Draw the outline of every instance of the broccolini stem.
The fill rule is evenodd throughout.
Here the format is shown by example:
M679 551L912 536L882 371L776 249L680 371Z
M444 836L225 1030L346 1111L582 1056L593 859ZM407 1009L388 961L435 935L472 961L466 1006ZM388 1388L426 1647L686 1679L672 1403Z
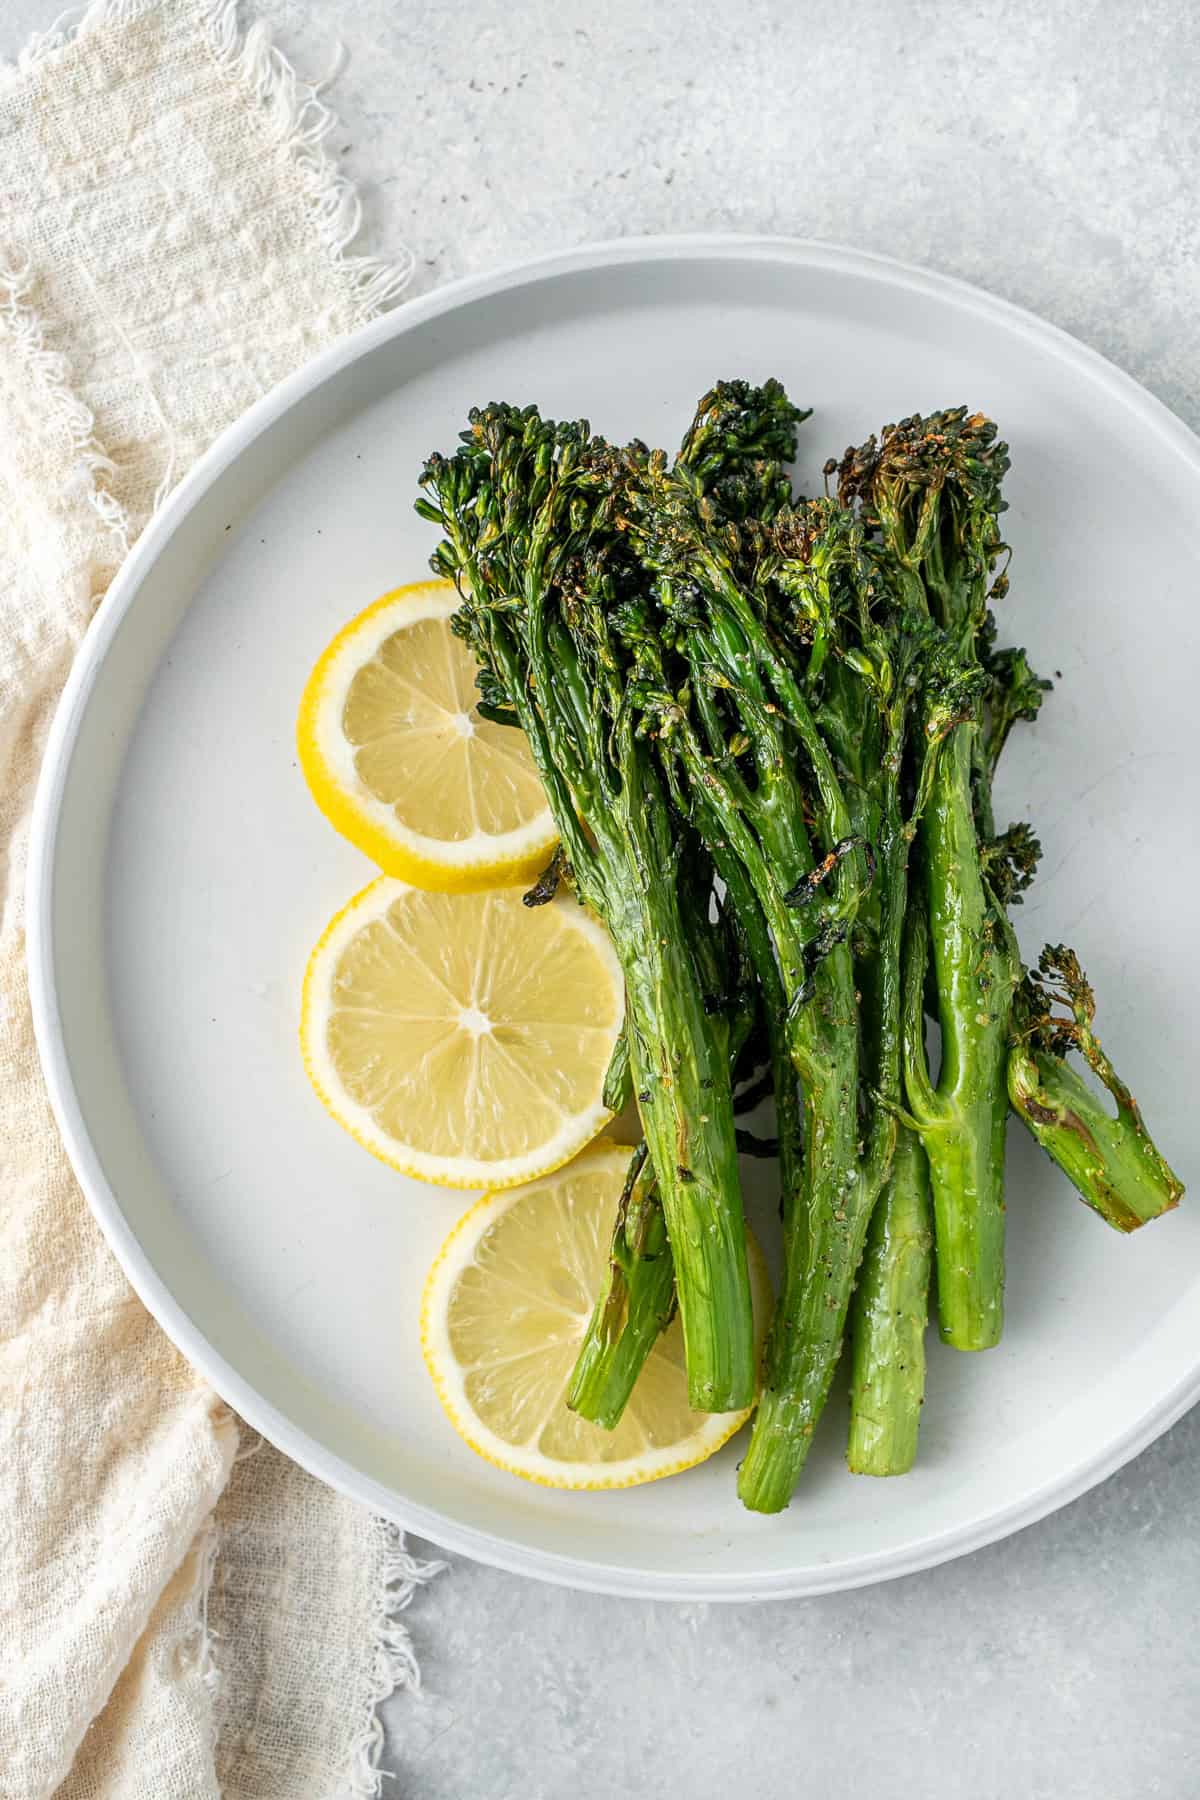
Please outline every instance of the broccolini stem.
M1150 1139L1136 1100L1115 1069L1094 1031L1095 997L1074 952L1061 945L1044 948L1037 969L1026 974L1014 1008L1014 1042L1008 1060L1008 1090L1014 1109L1035 1138L1068 1176L1085 1202L1117 1229L1127 1233L1176 1206L1184 1187ZM1077 1050L1115 1101L1115 1114L1066 1061L1068 1051Z
M623 1028L616 1041L605 1077L602 1093L602 1100L606 1109L615 1116L621 1113L632 1098L632 1080L628 1032Z
M1177 1206L1184 1187L1152 1143L1139 1119L1120 1109L1115 1117L1070 1065L1052 1053L1018 1044L1008 1056L1008 1091L1014 1109L1039 1144L1069 1177L1083 1200L1115 1229L1128 1233Z
M619 1422L648 1354L675 1310L674 1264L664 1216L652 1176L641 1180L647 1152L644 1143L634 1154L619 1205L608 1271L585 1335L568 1394L568 1405L583 1417L610 1430Z
M775 940L787 1049L803 1090L805 1164L784 1177L785 1278L766 1346L762 1395L738 1489L747 1507L774 1512L786 1505L805 1461L813 1429L824 1405L841 1347L847 1312L870 1212L886 1173L894 1129L888 1117L873 1131L867 1160L860 1155L858 1108L858 1026L852 959L846 945L836 945L811 974L805 956L806 940L816 937L815 924L802 930L784 895L813 866L813 858L786 756L779 752L771 714L754 718L742 711L763 751L753 834L730 784L715 772L686 720L675 720L679 746L707 827L704 834L723 878L729 880L739 864ZM839 805L837 822L849 829L849 814ZM790 1076L783 1090L792 1102L796 1085Z
M788 1040L786 995L767 925L740 863L733 855L717 854L716 865L725 886L741 938L762 994L768 1045L770 1081L774 1098L781 1192L781 1208L785 1237L789 1236L803 1176L803 1108Z
M854 1301L852 1332L851 1416L847 1460L852 1472L877 1476L904 1474L915 1462L925 1379L925 1336L932 1257L933 1229L928 1163L920 1139L906 1127L900 1127L888 1180L873 1214Z
M754 1334L724 1024L706 1017L670 859L646 843L647 829L666 817L666 802L645 765L630 756L619 802L591 813L597 849L572 846L583 835L576 818L557 820L587 878L583 891L605 919L625 975L628 1059L672 1250L692 1404L698 1410L725 1412L750 1404L755 1386ZM529 733L535 759L541 767L542 712L530 704ZM562 694L561 669L575 666L567 644L557 646ZM642 1359L654 1340L646 1326ZM560 784L547 782L553 805ZM630 1359L639 1335L630 1335ZM641 1364L631 1360L631 1380Z
M636 1185L646 1151L644 1143L633 1162L617 1213L605 1281L580 1348L567 1404L591 1421L612 1429L618 1422L647 1356L676 1309L674 1262L658 1190L652 1178ZM735 950L724 967L716 950L721 941L716 933L701 934L701 921L707 919L711 890L711 865L699 869L686 857L677 883L683 903L691 909L699 975L709 994L721 997L726 1020L728 1065L732 1072L755 1022L756 1010L747 993L737 991L742 970ZM764 969L767 1029L769 1038L782 1009L772 1018L770 1002L779 986L769 940L739 867L734 867L726 901L746 915L732 922L744 954L757 951L758 966ZM781 1165L787 1168L798 1151L789 1141L787 1096L779 1109ZM757 926L757 943L747 942Z
M707 757L689 720L680 710L668 722L690 782L702 834L726 880L735 859L741 866L771 934L781 966L786 1002L804 985L807 973L799 917L789 906L785 896L793 881L812 867L812 857L798 806L781 804L787 794L778 793L772 806L760 805L757 825L770 827L765 845L751 827L749 799L739 792L739 777L716 770L712 757ZM786 832L787 860L772 860Z
M877 1189L873 1190L859 1152L857 1023L852 959L847 945L834 949L817 970L813 1000L788 1016L792 1056L802 1080L805 1129L805 1162L799 1196L786 1238L784 1281L767 1341L762 1391L747 1454L739 1471L739 1495L750 1510L775 1513L787 1506L807 1455L840 1353L850 1298Z
M785 1023L784 1041L793 1066L783 1089L792 1102L800 1076L805 1160L784 1178L785 1276L766 1346L762 1395L738 1489L745 1504L753 1510L777 1511L788 1503L831 1384L870 1213L885 1175L895 1128L886 1116L871 1131L867 1159L861 1155L858 1103L858 1022L852 959L846 944L823 945L820 911L796 911L789 896L815 866L792 742L788 740L781 713L795 734L821 797L818 816L824 849L852 839L851 818L836 771L804 697L752 608L718 560L709 559L705 571L711 607L707 629L691 628L698 694L708 668L720 669L734 694L747 748L753 748L758 783L752 792L740 791L740 778L717 770L685 716L671 720L709 848L723 877L738 863L774 940ZM853 872L837 857L842 888L852 887ZM843 893L848 926L856 901ZM813 970L814 951L824 957ZM861 855L869 876L869 852Z
M534 705L496 615L490 616L492 660L508 677L581 891L606 921L624 972L626 988L625 1052L658 1184L658 1200L677 1251L673 1258L688 1368L689 1396L697 1410L725 1411L749 1404L755 1385L753 1325L724 1027L706 1017L668 855L647 839L666 816L666 801L641 759L626 757L620 797L588 807L595 843L587 841L559 767L570 769L575 797L586 791L597 772L579 766L572 735L561 722L552 726L549 697L587 719L577 659L566 632L555 645L555 662L547 661L545 611L532 596L528 610L539 622L531 660L544 700ZM629 1380L637 1379L634 1344L643 1339L642 1361L653 1339L648 1326L629 1338Z
M1008 923L983 877L973 801L978 710L989 679L978 655L990 598L1003 594L1007 576L992 576L1004 548L998 531L1008 454L990 420L957 408L890 426L836 464L841 498L859 501L877 530L906 604L934 619L946 639L940 676L927 687L924 724L926 741L949 731L935 766L919 828L943 1055L936 1091L924 1080L908 1095L928 1154L934 1202L940 1327L944 1340L963 1349L982 1349L998 1342L1003 1322L1003 1170L1007 1020L1020 965Z
M1020 966L1009 926L987 891L981 875L971 792L971 739L975 725L957 725L939 757L920 828L932 954L942 1035L942 1065L935 1093L909 1090L909 1104L919 1123L930 1167L935 1217L939 1325L942 1340L962 1350L983 1350L998 1343L1003 1325L1004 1255L1004 1146L1007 1105L1006 1072L1010 1009Z
M645 1360L675 1311L674 1261L658 1192L652 1179L634 1188L645 1154L645 1145L635 1157L617 1215L605 1284L592 1315L575 1367L567 1403L583 1416L611 1430L618 1422ZM767 930L739 863L727 857L726 907L739 944L761 985L770 1060L767 1084L776 1091L777 1154L786 1198L788 1183L795 1183L801 1152L798 1096L782 1034L782 992ZM729 1022L728 1062L733 1071L754 1023L754 1013L726 993ZM692 896L707 908L708 889ZM720 975L714 966L707 971L711 979ZM735 973L731 967L724 972L727 982Z
M793 1213L785 1218L785 1282L767 1342L763 1387L750 1445L739 1476L739 1494L750 1509L771 1512L786 1506L801 1471L840 1356L851 1298L869 1224L892 1160L896 1126L887 1105L876 1103L862 1154L858 1110L859 1054L855 971L849 945L839 945L825 959L814 974L812 1000L788 1010L788 1036L803 1095L805 1161ZM900 972L908 841L898 816L898 792L890 781L885 791L879 828L882 889L878 946L872 961L870 988L871 1042L879 1091L886 1101L897 1102L900 1094L901 1020Z
M723 1029L720 1043L704 1010L668 870L663 871L644 907L642 895L628 894L624 909L611 903L607 919L625 974L634 1086L670 1236L687 1362L690 1402L697 1410L724 1412L751 1404L755 1387L754 1334L733 1121L730 1076Z
M896 1134L885 1184L873 1212L851 1314L852 1380L847 1460L852 1471L880 1475L906 1472L915 1459L925 1372L924 1340L931 1269L932 1221L927 1158L918 1137L894 1118L903 1094L903 942L907 903L909 830L899 820L899 795L893 781L884 788L884 808L880 924L876 951L864 958L860 976L864 1025L875 1050L876 1088L884 1104L877 1108L876 1121L888 1117ZM891 747L896 754L902 720L893 721Z
M1114 1228L1127 1233L1176 1206L1183 1186L1151 1140L1130 1090L1122 1082L1092 1029L1095 998L1073 952L1060 945L1045 948L1037 971L1027 972L1017 995L1006 1076L1013 1111L1071 1181L1082 1199ZM989 883L1004 897L996 875L1004 873L1011 896L1017 900L1032 877L1040 847L1028 826L1015 825L996 837L990 791L997 764L1015 722L1035 720L1050 683L1035 674L1023 648L989 652L990 691L986 730L978 733L974 777L977 815L986 853L1001 859L989 867ZM1116 1117L1064 1058L1068 1050L1077 1049L1116 1102ZM1054 1002L1066 1008L1066 1016L1051 1011Z

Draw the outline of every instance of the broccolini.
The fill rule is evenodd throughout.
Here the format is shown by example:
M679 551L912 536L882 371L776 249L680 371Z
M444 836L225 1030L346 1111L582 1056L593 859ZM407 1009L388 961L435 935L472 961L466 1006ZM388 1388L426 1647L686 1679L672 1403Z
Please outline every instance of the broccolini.
M561 834L562 850L529 902L566 880L608 925L626 977L627 1019L605 1092L614 1110L632 1089L645 1133L617 1209L609 1261L566 1400L590 1420L615 1426L653 1341L679 1306L693 1406L722 1411L750 1403L756 1379L736 1150L767 1150L778 1158L784 1270L738 1491L748 1507L773 1512L789 1503L851 1328L850 1467L871 1474L903 1473L916 1456L931 1281L942 1340L962 1350L994 1346L1004 1323L1004 1134L1010 1105L1095 1210L1124 1231L1170 1208L1182 1191L1094 1034L1092 996L1072 951L1046 949L1036 970L1024 969L1009 914L1033 879L1040 847L1027 822L996 830L992 792L996 765L1017 721L1034 721L1047 689L1021 649L997 649L993 608L1008 592L1007 553L1000 530L1008 452L991 420L960 408L904 419L825 465L827 493L797 497L788 473L804 416L779 384L728 381L706 393L675 457L500 404L473 413L455 455L428 459L419 510L446 534L433 562L463 596L456 627L479 657L481 709L527 734ZM768 1146L739 1133L734 1114L769 1093L778 1122ZM1113 1097L1115 1116L1064 1058L1076 1049ZM926 1055L927 1014L940 1027L937 1065Z

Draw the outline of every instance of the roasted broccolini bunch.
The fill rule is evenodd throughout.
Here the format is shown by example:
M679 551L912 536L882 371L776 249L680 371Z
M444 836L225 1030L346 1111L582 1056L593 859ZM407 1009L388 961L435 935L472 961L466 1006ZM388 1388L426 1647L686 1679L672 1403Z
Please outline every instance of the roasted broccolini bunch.
M675 458L501 405L474 412L457 453L427 463L420 510L446 533L434 566L460 585L458 629L478 654L483 708L527 733L563 838L556 872L607 922L627 977L627 1027L611 1076L613 1107L631 1086L645 1131L615 1218L611 1259L570 1388L569 1403L593 1421L615 1425L655 1337L679 1305L693 1405L722 1411L748 1403L755 1377L736 1150L766 1148L778 1158L784 1270L739 1490L747 1506L773 1512L788 1503L827 1397L849 1323L853 1338L849 1464L868 1474L902 1473L916 1453L931 1278L942 1339L964 1350L993 1346L1004 1321L1004 1136L1010 1104L1096 1210L1124 1230L1174 1205L1181 1191L1093 1033L1093 998L1072 952L1054 948L1026 971L1008 915L1034 876L1040 847L1025 822L996 831L992 793L996 765L1016 722L1034 720L1047 688L1020 649L997 650L994 610L1007 593L1002 484L1009 456L990 420L961 408L902 420L826 466L826 495L797 498L788 474L802 415L778 383L719 382L702 400ZM768 1147L739 1135L734 1113L769 1092L778 1120ZM1064 1059L1074 1048L1110 1091L1115 1117ZM926 1056L927 1017L939 1026L939 1060Z

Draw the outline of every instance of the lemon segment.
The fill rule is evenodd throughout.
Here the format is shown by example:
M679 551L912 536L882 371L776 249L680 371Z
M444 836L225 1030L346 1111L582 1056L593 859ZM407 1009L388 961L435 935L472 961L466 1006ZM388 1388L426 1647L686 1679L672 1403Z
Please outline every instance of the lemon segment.
M601 1490L642 1484L687 1469L713 1455L747 1421L751 1408L723 1414L696 1413L688 1405L682 1334L676 1318L649 1356L618 1426L610 1432L570 1412L565 1399L576 1357L603 1277L615 1211L629 1161L629 1150L603 1142L589 1148L569 1166L514 1190L488 1193L460 1220L443 1245L427 1279L421 1313L422 1351L442 1404L455 1430L474 1451L498 1467L542 1486ZM761 1250L751 1237L749 1261L757 1327L761 1336L770 1308L770 1284Z
M475 658L449 627L459 601L452 582L430 581L395 590L364 610L339 633L316 664L303 695L297 729L298 758L314 799L331 823L384 871L428 889L458 892L534 877L547 861L557 835L526 740L518 730L486 720L478 713Z
M455 1188L503 1188L527 1181L571 1159L610 1120L602 1098L604 1078L623 1019L624 991L620 968L606 931L568 895L536 908L525 908L519 886L455 895L422 890L394 878L382 876L360 893L330 924L311 956L301 999L301 1046L309 1077L330 1114L375 1156L415 1178Z

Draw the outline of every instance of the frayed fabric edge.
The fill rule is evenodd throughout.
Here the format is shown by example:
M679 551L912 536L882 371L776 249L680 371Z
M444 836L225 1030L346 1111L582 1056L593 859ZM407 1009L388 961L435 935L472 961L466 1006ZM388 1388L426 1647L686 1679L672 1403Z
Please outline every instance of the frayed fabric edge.
M129 551L130 523L124 507L105 485L105 478L116 473L117 466L95 439L93 413L72 388L68 358L46 346L42 316L30 300L36 280L27 257L12 253L0 259L0 329L42 389L50 417L66 434L76 456L77 479L83 497L113 541L118 560Z
M319 240L337 275L350 291L355 326L370 322L396 302L412 278L414 262L406 246L391 260L350 250L363 224L362 202L355 184L339 170L324 142L338 125L337 116L321 96L331 80L306 82L274 42L268 27L258 20L243 31L239 19L239 0L210 0L200 15L215 60L267 113L270 132L287 151ZM162 8L166 0L92 0L89 5L64 12L48 30L32 37L13 63L0 67L0 86L30 73L41 59L100 29L132 23Z
M324 142L338 124L337 116L321 97L331 78L315 83L305 81L275 44L267 26L258 20L243 31L239 23L239 0L211 0L199 10L199 21L217 66L266 114L269 134L284 151L303 196L308 216L337 279L349 291L352 327L373 321L397 301L412 277L414 259L406 247L392 261L350 250L364 223L361 199L354 183L338 169ZM49 29L31 38L14 63L0 66L0 89L31 73L43 59L104 28L129 24L162 9L168 0L92 0L89 5L64 12ZM177 472L172 452L153 500L156 512L175 483Z
M217 59L264 107L275 139L288 147L317 232L335 270L352 290L356 325L371 321L395 302L411 280L414 259L406 248L392 261L349 250L362 228L362 203L355 184L339 171L324 142L337 125L337 116L320 95L330 82L306 83L274 43L268 27L257 21L242 34L238 22L239 0L217 0L209 15L209 36Z
M408 1632L399 1615L408 1607L417 1590L449 1566L442 1560L417 1560L407 1549L402 1529L389 1521L375 1516L371 1522L375 1550L380 1569L378 1592L372 1615L373 1665L371 1685L366 1698L361 1730L356 1737L348 1779L350 1800L377 1800L382 1792L383 1773L379 1767L385 1736L379 1708L395 1691L416 1691L420 1685L420 1672Z
M98 29L132 23L162 6L164 0L90 0L90 4L81 4L67 7L46 30L33 33L13 62L0 64L0 83L9 84L31 73L43 59Z

